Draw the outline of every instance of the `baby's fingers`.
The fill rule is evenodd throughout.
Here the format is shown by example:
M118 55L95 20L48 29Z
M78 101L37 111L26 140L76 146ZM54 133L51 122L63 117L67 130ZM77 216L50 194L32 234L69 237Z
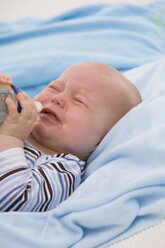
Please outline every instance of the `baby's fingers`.
M19 101L22 108L21 112L23 116L27 119L30 119L28 118L32 119L37 117L37 113L33 100L24 92L22 92L18 94L17 97L18 101Z
M17 108L15 104L12 100L11 98L7 97L6 99L6 103L8 107L9 115L12 119L17 119L18 115L18 113Z
M6 75L2 73L0 73L0 83L3 84L11 85L12 83L12 78L11 77Z
M32 109L34 109L32 110L36 113L40 112L42 108L42 104L39 102L34 101L25 93L24 97L28 103L29 104L29 108Z

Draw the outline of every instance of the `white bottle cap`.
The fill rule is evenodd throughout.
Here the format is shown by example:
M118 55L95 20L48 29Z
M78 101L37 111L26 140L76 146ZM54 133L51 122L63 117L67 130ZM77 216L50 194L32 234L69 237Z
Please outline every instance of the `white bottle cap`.
M40 102L34 101L35 104L38 112L41 112L42 108L42 104Z

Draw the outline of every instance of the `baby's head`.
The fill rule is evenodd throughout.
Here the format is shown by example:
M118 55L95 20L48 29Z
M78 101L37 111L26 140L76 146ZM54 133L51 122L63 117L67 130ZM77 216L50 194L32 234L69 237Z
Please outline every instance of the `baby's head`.
M41 144L59 153L71 153L83 159L87 159L88 157L112 127L131 109L141 102L140 94L133 84L115 69L105 64L94 62L87 62L74 65L65 70L58 79L51 82L40 94L35 97L35 100L42 102L43 108L39 115L32 134Z

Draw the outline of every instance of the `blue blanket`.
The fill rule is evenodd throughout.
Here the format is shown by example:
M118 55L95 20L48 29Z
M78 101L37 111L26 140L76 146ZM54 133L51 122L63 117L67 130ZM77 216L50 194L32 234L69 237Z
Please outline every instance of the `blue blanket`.
M70 65L81 62L91 60L102 62L110 65L123 72L158 59L165 51L165 44L164 39L165 35L164 30L165 25L164 20L164 1L156 1L155 3L144 6L136 6L124 4L118 4L104 5L104 4L88 6L70 11L56 17L44 20L33 18L28 18L9 23L0 23L0 71L13 77L15 84L23 89L33 97L49 82L57 77Z
M164 143L165 125L165 117L164 113L165 105L165 24L164 19L165 1L156 1L149 5L135 6L126 4L100 5L86 6L47 20L29 18L10 23L0 23L0 71L13 77L15 84L23 89L33 97L50 81L58 77L65 68L75 63L90 60L103 62L113 66L125 74L135 84L142 94L143 102L120 120L106 136L88 160L88 165L81 185L70 197L55 209L45 213L0 213L0 243L2 248L16 247L21 248L55 248L65 248L69 247L82 248L101 247L119 240L150 226L156 223L165 216L165 147Z

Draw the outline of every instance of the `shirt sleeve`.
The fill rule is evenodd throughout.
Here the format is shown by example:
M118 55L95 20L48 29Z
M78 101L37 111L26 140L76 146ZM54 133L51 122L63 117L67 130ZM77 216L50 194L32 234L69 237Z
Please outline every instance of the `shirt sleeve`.
M39 159L37 163L34 163L32 156L28 163L24 153L24 149L20 148L13 148L8 150L7 150L0 153L0 179L1 183L0 190L0 211L46 211L55 208L59 203L63 201L79 186L81 179L81 174L84 167L84 162L80 160L76 157L71 155L62 156L58 157L50 156Z

